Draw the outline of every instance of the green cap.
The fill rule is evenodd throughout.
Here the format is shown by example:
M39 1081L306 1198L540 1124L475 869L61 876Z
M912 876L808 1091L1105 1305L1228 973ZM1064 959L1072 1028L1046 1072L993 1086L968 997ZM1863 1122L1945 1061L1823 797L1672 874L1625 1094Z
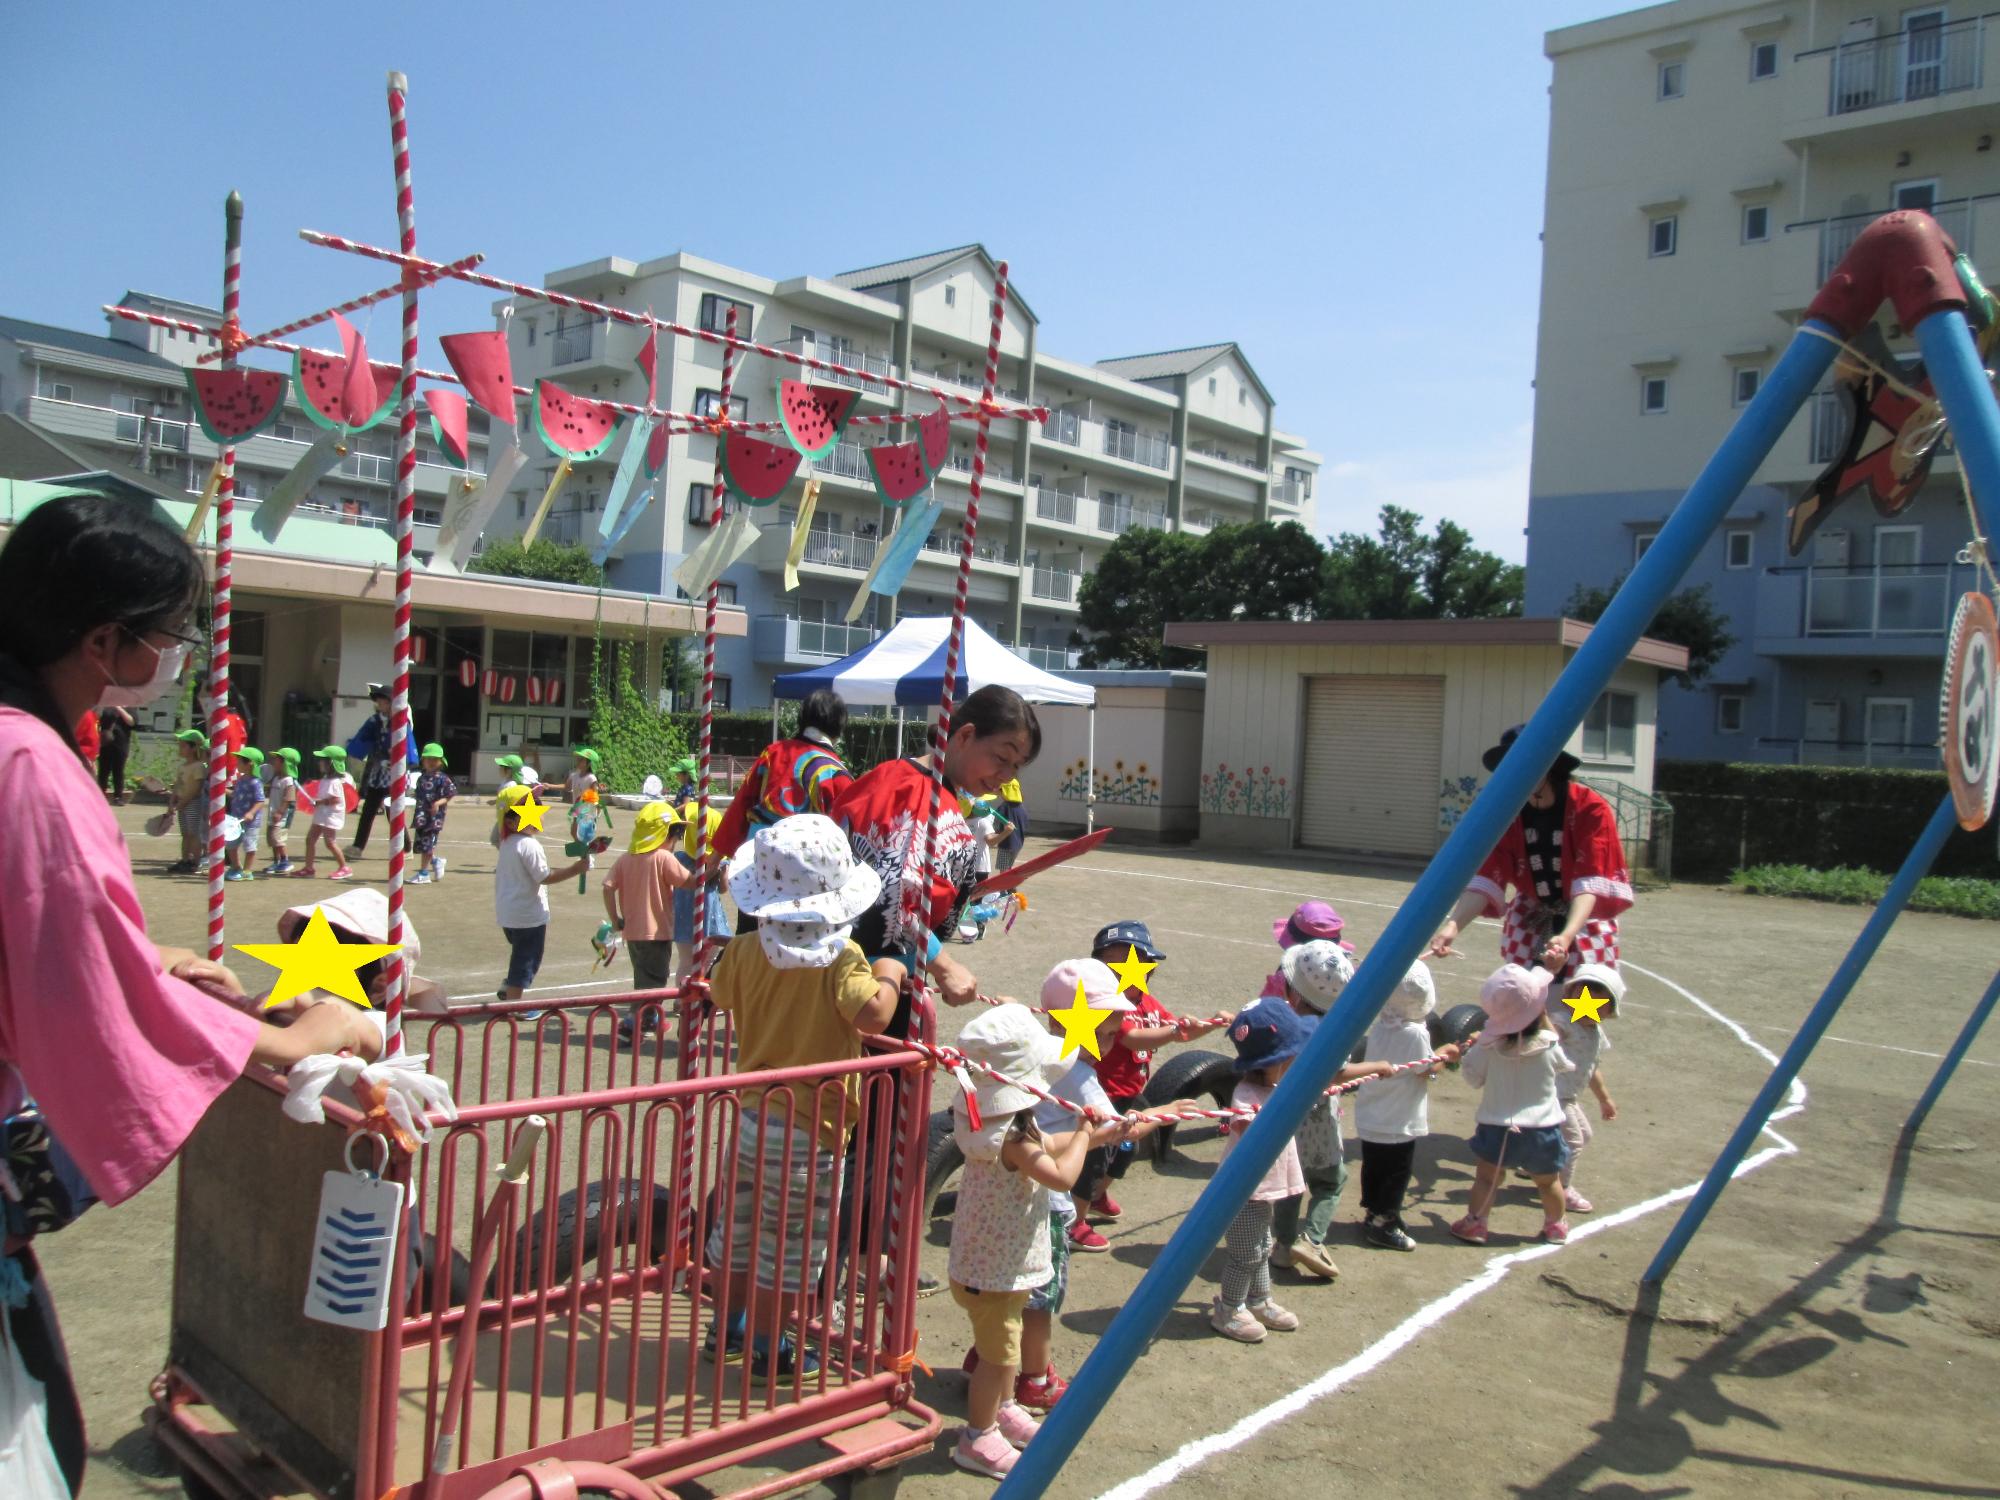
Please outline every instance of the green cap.
M344 765L347 759L347 753L344 747L336 745L327 745L313 752L316 758L323 759Z
M573 747L572 753L575 757L585 760L594 766L598 764L600 759L598 752L590 747Z
M697 774L699 769L699 762L696 756L688 755L673 763L670 769L677 772L685 772L691 776Z
M284 762L290 771L296 771L301 758L299 750L289 747L281 747L270 753L272 757Z
M524 761L520 756L510 754L496 757L495 765L504 770L518 770L523 767Z
M238 759L246 762L255 767L261 767L265 760L264 752L253 747L245 747L236 753Z
M184 743L197 745L203 748L207 748L209 744L207 736L199 730L187 729L177 733L175 738Z
M433 741L422 746L420 753L420 758L430 758L442 761L447 759L446 753L442 746Z

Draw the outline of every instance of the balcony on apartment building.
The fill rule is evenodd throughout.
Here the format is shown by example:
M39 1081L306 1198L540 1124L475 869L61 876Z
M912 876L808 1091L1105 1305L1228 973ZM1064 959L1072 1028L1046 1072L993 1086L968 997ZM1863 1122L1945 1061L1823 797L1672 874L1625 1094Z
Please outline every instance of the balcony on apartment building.
M1791 422L1757 471L1757 481L1768 484L1807 484L1817 479L1843 452L1848 433L1849 405L1832 389L1815 391ZM1931 479L1948 479L1957 473L1957 458L1948 433L1940 437L1931 462Z
M1754 649L1761 655L1775 657L1935 657L1940 653L1958 597L1977 586L1976 570L1967 563L1814 565L1767 568L1757 579Z
M1115 537L1137 528L1166 529L1169 520L1165 505L1136 502L1108 491L1103 491L1098 494L1096 505L1095 528L1100 533Z
M1061 672L1080 668L1081 650L1058 647L1048 647L1036 645L1013 645L1008 648L1032 665L1044 671Z
M1062 609L1075 609L1083 574L1075 571L1037 566L1030 569L1028 599L1041 606Z
M1882 35L1863 35L1866 22L1851 27L1840 43L1799 54L1793 59L1785 86L1783 139L1791 146L1843 137L1859 144L1874 137L1893 137L1900 143L1960 127L1964 111L1989 108L2000 100L1995 78L2000 62L1993 54L2000 43L2000 17L1985 15L1947 22L1942 10L1911 13L1906 29Z
M1898 738L1866 739L1841 739L1800 736L1760 736L1756 742L1767 758L1790 764L1937 770L1942 762L1938 743L1921 744Z
M1785 318L1796 317L1806 308L1865 228L1894 208L1790 223L1774 249L1773 280L1774 311ZM2000 244L2000 194L1988 194L1928 203L1907 203L1903 206L1921 208L1934 217L1962 252L1976 256L1979 244Z
M1055 411L1038 435L1039 440L1118 460L1162 472L1173 472L1176 454L1174 446L1164 434L1140 432L1134 425L1114 420L1099 422L1071 412Z
M773 347L876 377L901 378L901 372L888 353L859 347L847 338L804 333L777 342ZM890 399L894 393L888 388L862 378L862 374L801 370L790 372L816 383L844 385Z
M879 637L880 632L871 625L819 620L805 620L779 615L764 615L753 618L750 633L753 659L761 664L783 666L813 665L839 660L867 646Z
M20 413L30 424L57 435L107 445L185 455L207 465L219 457L220 449L194 421L148 416L38 394L24 401ZM279 421L273 428L236 445L237 470L291 470L320 431L301 421ZM371 439L357 440L332 474L387 488L394 480L394 458L388 453L368 452L360 443ZM421 461L416 466L417 494L443 500L448 495L453 481L467 471Z
M636 358L646 336L639 328L605 319L586 319L579 315L563 318L548 339L550 375L572 380L594 374L602 376L620 377L637 372Z

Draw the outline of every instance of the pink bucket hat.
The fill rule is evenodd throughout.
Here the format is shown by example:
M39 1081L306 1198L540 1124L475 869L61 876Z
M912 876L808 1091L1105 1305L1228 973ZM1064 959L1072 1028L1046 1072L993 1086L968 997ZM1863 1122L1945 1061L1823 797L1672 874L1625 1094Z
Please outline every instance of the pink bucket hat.
M1324 940L1336 942L1344 951L1355 952L1355 945L1342 939L1344 920L1333 906L1323 901L1309 901L1299 905L1290 916L1273 922L1273 936L1281 948L1290 948L1309 941Z
M1486 1016L1486 1023L1482 1029L1482 1043L1519 1032L1534 1024L1544 1011L1551 978L1547 971L1539 967L1528 969L1516 964L1507 964L1495 971L1483 982L1479 1003Z
M1135 1004L1124 995L1116 976L1106 964L1096 959L1075 959L1056 964L1041 987L1041 1005L1044 1011L1066 1010L1074 1003L1080 980L1086 1004L1093 1009L1127 1012L1135 1010Z

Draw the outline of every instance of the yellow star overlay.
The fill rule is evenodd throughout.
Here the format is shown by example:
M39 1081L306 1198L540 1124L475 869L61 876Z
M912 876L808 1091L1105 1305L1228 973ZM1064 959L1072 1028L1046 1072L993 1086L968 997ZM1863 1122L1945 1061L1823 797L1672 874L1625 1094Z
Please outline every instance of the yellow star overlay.
M397 946L341 943L321 909L317 905L297 941L286 944L234 945L236 950L280 969L280 977L263 1003L266 1010L313 989L324 989L365 1009L371 1006L355 971L375 960L397 954Z
M1135 989L1143 993L1149 993L1147 981L1151 971L1158 967L1158 963L1145 961L1139 958L1135 945L1128 945L1128 955L1125 960L1108 965L1120 982L1121 988L1129 990Z
M548 804L522 799L503 811L503 818L508 811L517 817L520 829L524 831L531 829L544 832L543 820L548 810Z
M1047 1013L1062 1024L1064 1031L1061 1059L1067 1060L1080 1049L1088 1052L1093 1059L1102 1059L1096 1029L1103 1018L1113 1012L1107 1008L1091 1007L1086 998L1083 982L1079 978L1072 1006L1062 1010L1051 1010Z
M1574 997L1565 997L1563 1002L1571 1007L1573 1023L1586 1019L1602 1024L1601 1008L1609 1001L1609 995L1593 995L1587 983L1581 993Z

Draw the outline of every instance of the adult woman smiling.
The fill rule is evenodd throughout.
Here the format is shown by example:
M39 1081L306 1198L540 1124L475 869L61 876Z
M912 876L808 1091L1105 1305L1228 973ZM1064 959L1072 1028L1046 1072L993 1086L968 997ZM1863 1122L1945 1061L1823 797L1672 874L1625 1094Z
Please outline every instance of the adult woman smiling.
M0 885L0 1119L18 1114L29 1097L96 1197L111 1205L135 1194L164 1168L214 1099L253 1061L282 1067L310 1054L348 1050L374 1056L380 1036L359 1010L340 1003L306 1007L291 1027L275 1027L200 990L243 995L227 969L150 941L116 819L75 751L69 730L88 708L141 707L172 691L197 640L195 606L203 583L199 562L180 534L131 502L73 495L46 502L13 528L0 560L0 801L10 878ZM3 1329L29 1372L47 1388L47 1436L73 1492L81 1481L82 1427L47 1292L27 1238L10 1236L0 1251L0 1291L15 1294Z

